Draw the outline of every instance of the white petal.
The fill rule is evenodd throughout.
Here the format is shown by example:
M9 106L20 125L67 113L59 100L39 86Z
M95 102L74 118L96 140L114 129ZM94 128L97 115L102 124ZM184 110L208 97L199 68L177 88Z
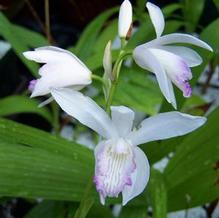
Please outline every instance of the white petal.
M157 38L161 36L163 32L165 24L164 17L162 12L160 8L157 6L149 2L146 5L147 8L149 13L150 18L154 26L156 32Z
M131 26L132 22L132 6L129 0L124 0L120 7L119 15L119 19L118 28L119 36L122 38L126 38L129 30Z
M163 94L169 103L171 103L170 92L168 83L168 79L165 71L161 64L159 62L155 55L154 55L147 49L143 46L139 46L135 48L133 52L133 57L135 61L138 65L144 69L148 70L154 73L155 73L157 79L161 90Z
M64 60L65 62L67 59L71 60L73 59L79 63L77 64L83 65L83 67L87 68L85 64L75 55L69 51L58 47L52 46L46 46L37 48L33 51L28 51L23 53L23 54L27 59L35 61L39 63L55 62L58 61L60 62Z
M183 91L184 97L190 97L192 92L192 90L188 82L192 77L191 69L189 68L184 59L181 58L181 57L174 54L165 50L161 49L153 48L149 48L150 52L156 57L163 66L168 76L172 81L179 89Z
M132 185L130 186L125 186L125 187L122 193L123 197L123 205L127 204L128 200L129 201L138 195L143 192L148 182L150 173L150 168L149 163L146 156L142 150L140 148L136 147L135 147L134 151L135 157L136 168L132 175L131 174Z
M155 43L159 45L163 45L177 43L186 43L198 46L206 49L210 51L214 51L213 50L208 44L201 40L193 36L188 34L174 33L172 34L165 35L161 37L150 42L151 44Z
M176 55L181 57L186 63L189 67L194 67L200 65L202 63L202 59L199 54L192 49L186 47L180 46L161 46L161 50L162 49L175 54Z
M124 106L112 106L111 108L111 112L112 120L117 130L120 137L124 137L129 133L131 132L133 124L134 116L134 112L130 109Z
M48 63L42 66L39 71L42 76L41 78L37 80L37 83L36 83L31 96L34 97L44 95L49 93L51 88L58 88L72 86L76 85L77 86L83 86L87 85L91 83L91 76L90 72L86 71L78 65L71 62L59 62L55 63Z
M87 85L91 83L91 73L89 69L74 55L70 52L56 47L48 46L50 47L44 47L38 48L34 51L24 52L24 56L29 59L41 63L47 63L39 69L39 73L42 77L38 79L36 84L33 90L32 97L48 94L50 89L51 88L55 88L72 86L76 85L83 86Z
M115 128L111 120L104 110L100 107L90 98L85 96L81 93L67 88L63 88L61 89L55 89L51 90L51 93L54 98L60 106L65 112L78 120L83 124L92 129L102 136L106 138L113 138L117 137L117 133Z
M166 113L162 113L149 118L144 120L140 125L140 128L137 130L132 132L127 138L128 139L134 144L132 145L137 145L145 143L151 141L160 140L174 137L184 135L188 133L193 131L201 126L206 122L206 117L194 116L178 112L168 112Z

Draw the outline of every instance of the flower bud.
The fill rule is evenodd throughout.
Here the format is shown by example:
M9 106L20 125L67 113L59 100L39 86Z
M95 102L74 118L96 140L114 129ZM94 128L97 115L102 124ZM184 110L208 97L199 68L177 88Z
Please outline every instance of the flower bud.
M108 99L109 93L111 86L111 81L115 80L114 79L114 76L112 74L112 62L111 45L111 41L109 41L106 46L105 49L103 59L104 76L103 74L104 85L103 88L105 99Z
M103 59L103 64L104 72L105 76L111 80L113 79L112 76L112 62L111 47L111 41L109 41L106 46L105 49Z
M118 27L119 37L122 38L127 38L129 36L130 38L130 31L132 24L132 6L129 0L124 0L120 8L119 15L119 20Z

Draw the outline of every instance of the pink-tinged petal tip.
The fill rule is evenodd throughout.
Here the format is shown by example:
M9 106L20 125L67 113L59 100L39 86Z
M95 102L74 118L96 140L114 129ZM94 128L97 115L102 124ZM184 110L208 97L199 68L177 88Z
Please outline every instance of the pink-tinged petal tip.
M130 145L122 139L117 140L112 142L111 140L102 142L96 147L95 152L96 165L95 168L95 175L93 180L96 186L97 191L99 192L100 196L101 203L104 203L106 197L117 197L123 191L125 187L132 186L133 182L131 176L133 172L134 172L136 168L134 152L131 145Z
M28 90L32 92L34 89L37 82L37 80L31 80L28 85Z

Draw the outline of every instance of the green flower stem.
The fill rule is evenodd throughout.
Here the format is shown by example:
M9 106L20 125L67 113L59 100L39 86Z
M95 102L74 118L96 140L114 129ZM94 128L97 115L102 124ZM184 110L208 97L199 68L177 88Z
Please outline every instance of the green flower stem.
M104 83L103 79L99 76L94 74L92 74L91 77L93 80L96 80L101 82Z
M110 107L112 103L114 95L118 82L120 71L122 64L123 60L127 57L131 55L132 55L132 53L131 51L127 51L121 50L121 51L118 58L115 63L113 69L112 73L114 81L113 79L111 87L110 89L108 98L106 102L106 106L105 109L108 114L110 113Z
M93 178L92 176L91 178L87 185L82 199L78 208L75 213L74 218L85 218L87 215L92 206L93 206L94 202L94 198L92 194Z
M60 130L59 117L59 108L56 102L54 101L53 100L51 104L53 116L53 124L54 132L57 136L58 135Z

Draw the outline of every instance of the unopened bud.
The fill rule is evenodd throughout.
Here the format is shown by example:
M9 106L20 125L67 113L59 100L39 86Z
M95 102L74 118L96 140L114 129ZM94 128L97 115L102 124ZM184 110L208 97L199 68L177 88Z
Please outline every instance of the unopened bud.
M111 80L113 80L112 75L112 61L111 46L111 41L109 41L106 46L105 49L103 59L103 65L105 77Z
M119 16L119 20L118 27L119 37L122 38L129 38L131 32L130 32L132 24L132 6L129 0L124 0L124 1L120 7Z

